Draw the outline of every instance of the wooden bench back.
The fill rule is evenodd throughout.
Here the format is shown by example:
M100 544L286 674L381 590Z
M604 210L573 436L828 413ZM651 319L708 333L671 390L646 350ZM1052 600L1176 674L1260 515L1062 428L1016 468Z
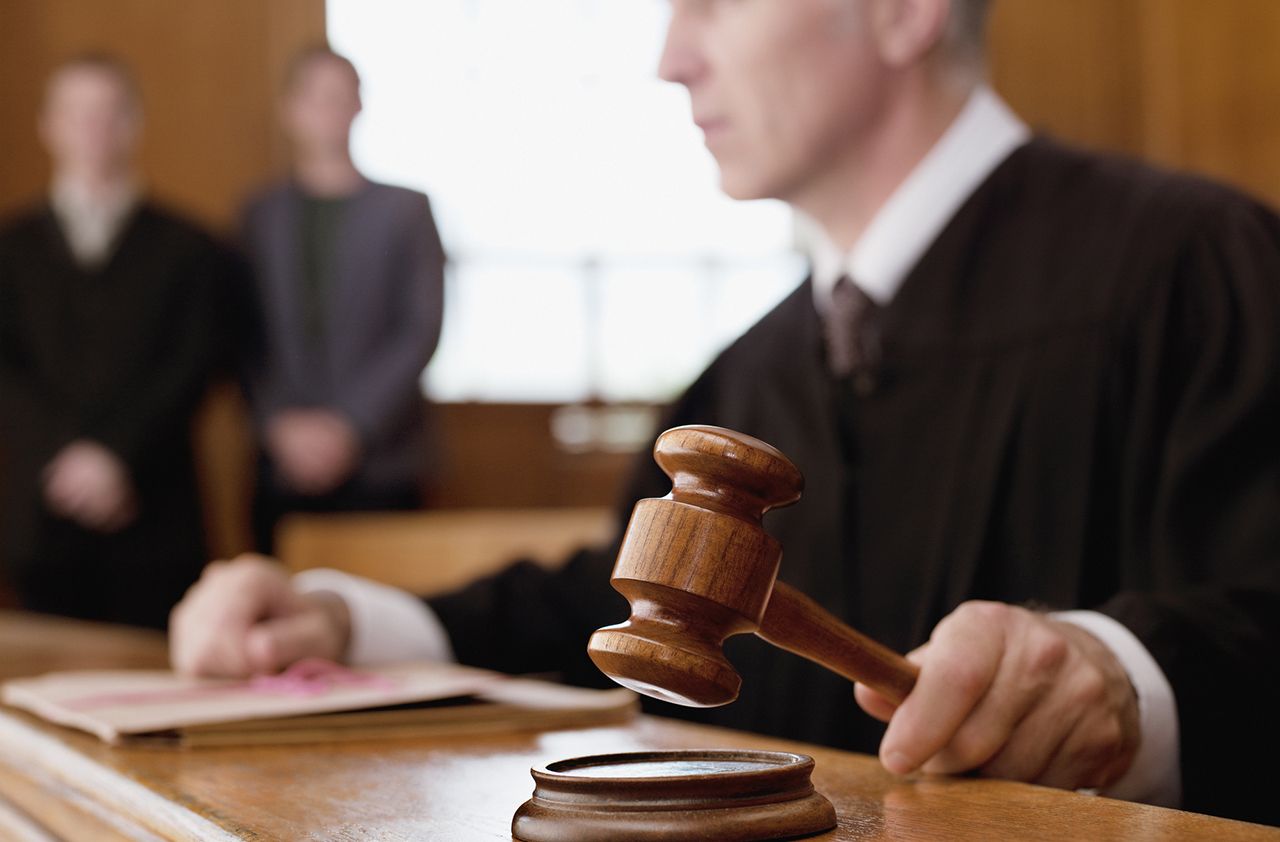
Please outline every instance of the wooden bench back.
M331 567L425 595L450 591L523 557L551 566L561 563L577 548L602 544L612 536L613 510L602 508L486 509L448 510L407 513L292 515L281 522L277 534L277 555L293 571L317 567Z

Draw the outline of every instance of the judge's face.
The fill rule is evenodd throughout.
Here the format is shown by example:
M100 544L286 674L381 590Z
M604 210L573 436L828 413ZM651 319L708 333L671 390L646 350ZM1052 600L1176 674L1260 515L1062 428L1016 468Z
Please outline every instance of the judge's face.
M57 169L97 176L114 173L130 165L140 136L140 111L137 103L126 83L110 70L89 66L73 66L61 70L50 80L40 121L40 135Z
M769 197L795 201L832 171L843 158L856 153L858 143L874 122L882 100L880 78L884 71L875 48L866 0L672 0L672 17L658 75L688 88L694 122L703 130L707 146L719 165L723 190L740 200Z
M296 146L303 150L341 149L346 147L352 124L361 109L361 103L358 82L347 65L339 60L323 57L317 57L298 70L297 74L285 96L282 106L282 120L285 132Z

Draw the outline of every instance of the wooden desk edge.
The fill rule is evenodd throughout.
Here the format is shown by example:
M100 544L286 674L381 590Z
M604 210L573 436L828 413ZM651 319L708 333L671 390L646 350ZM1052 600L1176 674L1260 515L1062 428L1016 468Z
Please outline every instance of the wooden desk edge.
M885 782L873 758L849 755L839 750L652 717L640 717L614 734L627 734L627 743L668 748L702 744L776 748L813 754L820 764L814 779L842 809L841 830L824 838L874 838L875 829L861 823L869 817L859 813L861 801L875 807L879 791L887 785L907 796L920 796L933 805L922 816L930 827L945 834L947 816L935 814L940 802L981 810L1019 802L1036 816L1072 814L1075 830L1143 828L1182 839L1280 840L1280 829L1236 821L1007 782L955 779ZM31 795L44 788L44 799L16 800L0 773L0 796L29 817L44 820L27 804L36 802L49 810L60 800L115 829L116 836L62 834L75 839L137 839L219 840L238 839L239 820L208 803L185 800L149 776L147 770L103 761L113 755L90 750L87 737L48 724L24 712L0 705L0 769L32 782L22 790ZM163 637L118 629L0 612L0 640L14 645L15 667L71 668L164 665ZM587 753L608 730L580 732L573 730L546 732L533 744L522 744L516 751L532 758L545 750L553 756ZM532 784L523 774L499 787L518 806L513 793ZM501 826L510 816L489 816L485 826Z
M34 766L74 791L93 794L93 798L121 814L138 819L144 817L148 829L167 838L197 842L234 842L239 838L188 809L168 799L139 782L95 761L24 720L25 715L0 707L0 742L4 747L5 765Z

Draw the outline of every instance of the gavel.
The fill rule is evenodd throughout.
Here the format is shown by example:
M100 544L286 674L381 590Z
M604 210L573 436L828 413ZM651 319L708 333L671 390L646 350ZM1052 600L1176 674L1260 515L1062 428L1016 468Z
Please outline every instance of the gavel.
M723 643L731 635L753 633L776 646L809 659L853 681L864 683L899 704L913 688L919 669L897 653L846 625L804 594L776 579L782 558L782 545L763 530L762 517L768 510L797 502L804 488L801 472L780 451L758 439L720 427L688 426L669 429L657 439L653 456L674 484L669 496L640 500L633 510L610 582L629 602L632 614L625 622L599 629L590 638L587 651L597 667L617 683L647 695L686 706L709 707L732 703L738 696L742 680L723 652Z

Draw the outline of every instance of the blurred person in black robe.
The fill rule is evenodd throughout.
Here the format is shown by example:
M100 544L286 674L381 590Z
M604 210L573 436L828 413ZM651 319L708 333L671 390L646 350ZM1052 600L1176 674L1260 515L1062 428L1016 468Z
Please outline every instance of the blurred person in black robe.
M134 159L143 117L137 89L125 66L107 56L83 56L65 62L50 77L38 126L53 162L53 182L48 199L7 221L0 236L0 446L4 449L0 558L23 606L29 610L163 628L171 608L197 575L206 557L190 439L192 415L209 377L217 335L218 278L229 275L235 263L203 231L140 197Z
M690 90L692 112L734 198L782 197L815 222L813 276L715 360L674 406L665 423L730 426L779 446L806 474L804 500L766 516L765 525L784 547L780 576L850 623L920 662L920 683L899 709L859 686L855 712L845 680L750 636L729 639L726 654L744 678L739 700L721 709L691 710L653 703L651 711L863 751L877 751L891 771L977 772L1267 822L1280 822L1270 782L1280 699L1280 405L1280 225L1272 211L1227 188L1128 161L1074 151L1032 134L981 81L981 0L874 0L868 3L675 1L661 73ZM599 680L584 651L591 630L627 618L628 606L608 585L613 551L581 553L555 574L528 562L427 603L427 612L348 576L286 573L252 558L212 568L174 614L173 662L186 671L227 675L276 667L302 656L438 656L515 672L561 670L574 681ZM618 517L622 526L636 498L666 495L671 483L644 454ZM857 355L850 361L836 329L851 311ZM850 285L863 299L847 308Z

